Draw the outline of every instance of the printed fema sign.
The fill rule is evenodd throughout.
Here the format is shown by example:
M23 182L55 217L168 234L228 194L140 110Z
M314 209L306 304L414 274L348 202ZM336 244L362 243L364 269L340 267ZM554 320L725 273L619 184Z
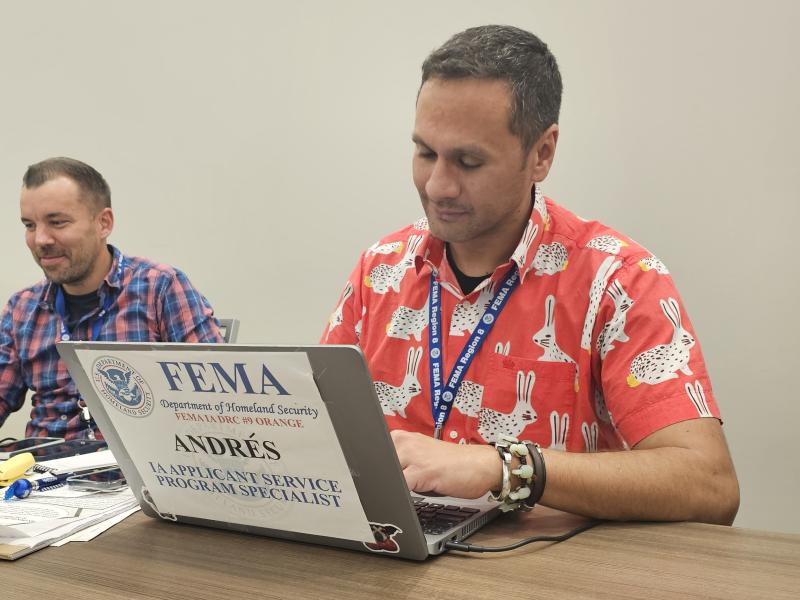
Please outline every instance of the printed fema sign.
M124 361L111 352L82 349L76 353L102 402L109 408L105 411L144 483L146 501L161 515L176 515L368 542L375 541L326 408L318 392L307 355L296 352L277 353L239 352L219 350L172 353L164 349L126 353Z

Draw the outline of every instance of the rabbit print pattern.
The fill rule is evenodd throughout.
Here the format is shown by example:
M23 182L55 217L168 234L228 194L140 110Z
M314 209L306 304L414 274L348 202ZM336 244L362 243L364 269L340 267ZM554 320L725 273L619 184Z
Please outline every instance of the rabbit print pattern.
M493 282L481 290L474 303L465 299L456 306L453 312L449 333L452 336L456 336L471 335L490 303L494 294L495 286Z
M549 275L553 275L565 270L568 265L568 252L565 246L561 243L556 241L550 244L540 244L528 270L537 269L533 272L536 276Z
M453 402L455 408L464 415L472 417L477 417L481 408L484 391L484 386L473 381L464 379L461 384Z
M583 422L581 428L586 452L597 452L598 446L598 426L597 422L593 422L590 424Z
M629 245L628 243L612 235L603 235L592 238L587 244L587 247L596 249L609 254L615 255L619 254L620 250L624 247Z
M478 434L488 443L495 443L503 435L508 435L516 437L529 425L536 421L537 416L532 404L532 393L535 382L535 375L533 371L529 371L527 375L522 371L517 371L517 381L516 404L511 413L503 413L487 408L481 408L479 416Z
M601 359L605 359L606 354L616 346L612 345L614 341L627 342L629 338L624 331L627 316L627 312L632 306L634 302L627 294L618 281L614 281L605 292L613 299L615 306L615 311L610 321L605 324L596 341L596 345Z
M655 270L659 274L670 274L665 264L661 260L656 257L652 255L643 259L638 262L639 267L644 271Z
M498 342L495 347L495 353L501 355L505 356L509 356L511 344L509 340L505 344L501 342Z
M405 340L409 340L412 335L418 343L421 341L422 333L429 323L429 307L427 299L422 308L417 310L406 306L400 306L393 312L392 317L386 328L387 336Z
M602 296L606 288L611 275L622 266L622 261L615 261L613 256L608 256L600 266L595 276L590 289L589 298L589 304L586 315L583 328L583 333L581 341L581 348L587 350L591 350L591 336Z
M421 386L418 379L417 374L422 353L422 347L413 347L408 349L406 372L403 380L399 388L382 381L374 381L375 389L385 415L391 416L398 415L405 418L405 410L411 399L421 393Z
M483 398L484 386L473 381L464 379L458 391L454 400L454 405L462 414L472 417L477 417L480 410ZM497 343L495 347L495 353L506 356L508 356L510 351L510 342L504 343Z
M392 264L382 263L374 267L364 279L364 284L378 294L385 294L390 289L394 290L396 293L400 293L400 285L405 275L406 271L414 265L414 256L417 248L422 240L422 236L414 236L409 237L407 248L403 258L398 264Z
M379 254L386 255L393 253L398 253L402 252L404 244L402 241L395 241L382 244L377 242L368 248L367 255L375 255Z
M713 416L708 406L703 388L699 380L694 383L694 388L690 382L685 385L685 389L688 395L698 412L699 416L704 417L709 417Z
M600 420L605 423L613 423L611 414L608 410L606 402L601 390L599 388L595 388L594 393L594 403L595 413Z
M550 448L555 450L566 451L567 438L570 419L568 413L564 413L559 419L559 413L555 411L550 412L551 436L551 443Z
M353 293L353 285L348 281L345 287L339 304L329 318L329 326L327 335L329 336L331 331L333 330L343 322L343 308L347 300Z
M511 260L515 262L519 265L523 265L531 245L533 242L538 232L538 224L535 224L533 221L529 220L524 231L522 239L512 255Z
M682 330L695 335L672 279L656 256L630 238L590 220L586 223L548 199L538 200L522 221L515 245L509 248L521 273L535 265L521 280L495 327L462 380L443 436L449 441L474 443L503 429L513 434L526 422L520 418L509 428L505 417L516 408L515 393L518 372L535 372L532 406L538 418L519 433L547 447L551 440L550 412L557 412L556 445L565 437L570 450L585 451L584 430L593 447L593 421L598 425L597 449L618 449L636 444L647 432L663 428L678 409L684 417L706 413L695 383L699 378L709 411L717 417L718 411L699 348L691 350L692 340ZM431 434L428 359L429 307L425 310L431 275L441 270L442 334L450 339L442 349L451 362L475 327L475 318L483 312L487 298L476 301L492 282L488 280L466 297L471 304L458 305L465 299L448 265L442 240L432 238L422 221L380 238L367 257L366 245L351 281L353 289L343 306L343 321L330 332L328 343L356 344L355 329L361 319L360 339L389 427ZM675 326L659 303L669 306L669 297L679 302L682 326ZM495 343L512 341L508 361L494 353ZM658 391L646 399L654 403L654 410L640 410L643 392ZM495 271L496 293L508 264ZM616 255L614 242L604 234L628 243ZM408 246L422 235L413 255L408 255ZM399 241L403 244L400 253L385 245ZM417 261L426 247L431 251L425 260ZM695 405L684 384L691 382ZM572 380L578 372L579 389L575 392ZM569 427L562 427L563 414L568 413ZM370 277L373 288L365 287L365 275ZM595 391L603 383L605 399ZM331 304L338 310L341 297ZM695 374L686 376L683 366Z
M576 363L573 359L560 349L557 343L556 338L554 313L555 307L555 298L552 294L546 298L545 305L545 321L544 325L533 337L533 341L545 351L538 360L550 362L567 362Z
M365 317L366 313L366 307L362 305L362 312L361 319L356 323L354 327L354 331L358 340L361 341L361 334L363 325L363 321Z
M577 369L577 364L574 359L565 353L558 345L556 339L555 321L554 317L555 303L555 298L552 294L546 298L545 305L545 322L543 327L533 335L533 341L544 350L543 354L538 358L539 361L550 362L566 362L576 364L576 375L574 385L576 391L578 391L579 381Z
M643 383L654 385L678 377L676 371L680 371L686 375L693 375L688 365L690 358L690 350L695 344L695 340L689 332L683 328L679 306L676 300L670 297L665 302L662 298L659 302L666 317L673 326L674 332L670 343L657 346L642 353L635 357L631 364L630 373L627 378L628 385L633 388Z

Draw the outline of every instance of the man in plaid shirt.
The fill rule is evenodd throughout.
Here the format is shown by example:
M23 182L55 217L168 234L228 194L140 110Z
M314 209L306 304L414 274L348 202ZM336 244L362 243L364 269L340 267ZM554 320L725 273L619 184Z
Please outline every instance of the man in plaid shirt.
M26 436L52 436L70 438L102 437L85 411L77 389L56 349L57 340L102 340L198 342L219 343L222 339L211 306L180 270L141 258L126 256L105 241L113 230L114 218L110 202L110 189L102 175L89 165L69 158L52 158L30 166L24 175L20 205L26 240L34 259L44 272L45 279L13 295L0 315L0 426L10 413L21 408L28 390L33 391L31 419L26 428Z

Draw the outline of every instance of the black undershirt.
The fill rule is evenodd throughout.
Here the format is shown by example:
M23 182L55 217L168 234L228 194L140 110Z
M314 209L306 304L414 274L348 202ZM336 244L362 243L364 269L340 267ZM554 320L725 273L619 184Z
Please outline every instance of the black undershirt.
M66 327L71 332L76 324L86 315L87 315L99 307L99 295L97 290L87 294L79 295L72 295L63 290L67 316Z
M449 244L445 244L446 255L449 264L455 275L463 294L466 296L470 293L487 278L490 277L491 273L475 277L466 275L459 269L451 255L449 248Z

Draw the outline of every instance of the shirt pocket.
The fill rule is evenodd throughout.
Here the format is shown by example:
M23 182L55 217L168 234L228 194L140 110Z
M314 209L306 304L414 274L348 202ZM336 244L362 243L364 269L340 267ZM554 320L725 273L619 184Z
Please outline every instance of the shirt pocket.
M574 363L538 361L528 358L495 354L488 359L484 376L483 393L478 414L468 420L467 427L470 443L488 443L497 441L500 435L505 434L536 442L548 447L554 439L557 446L561 439L567 440L570 416L566 416L565 431L561 431L562 415L568 415L574 411L577 395L575 391L576 367ZM554 412L558 421L558 427L553 431L552 422Z

